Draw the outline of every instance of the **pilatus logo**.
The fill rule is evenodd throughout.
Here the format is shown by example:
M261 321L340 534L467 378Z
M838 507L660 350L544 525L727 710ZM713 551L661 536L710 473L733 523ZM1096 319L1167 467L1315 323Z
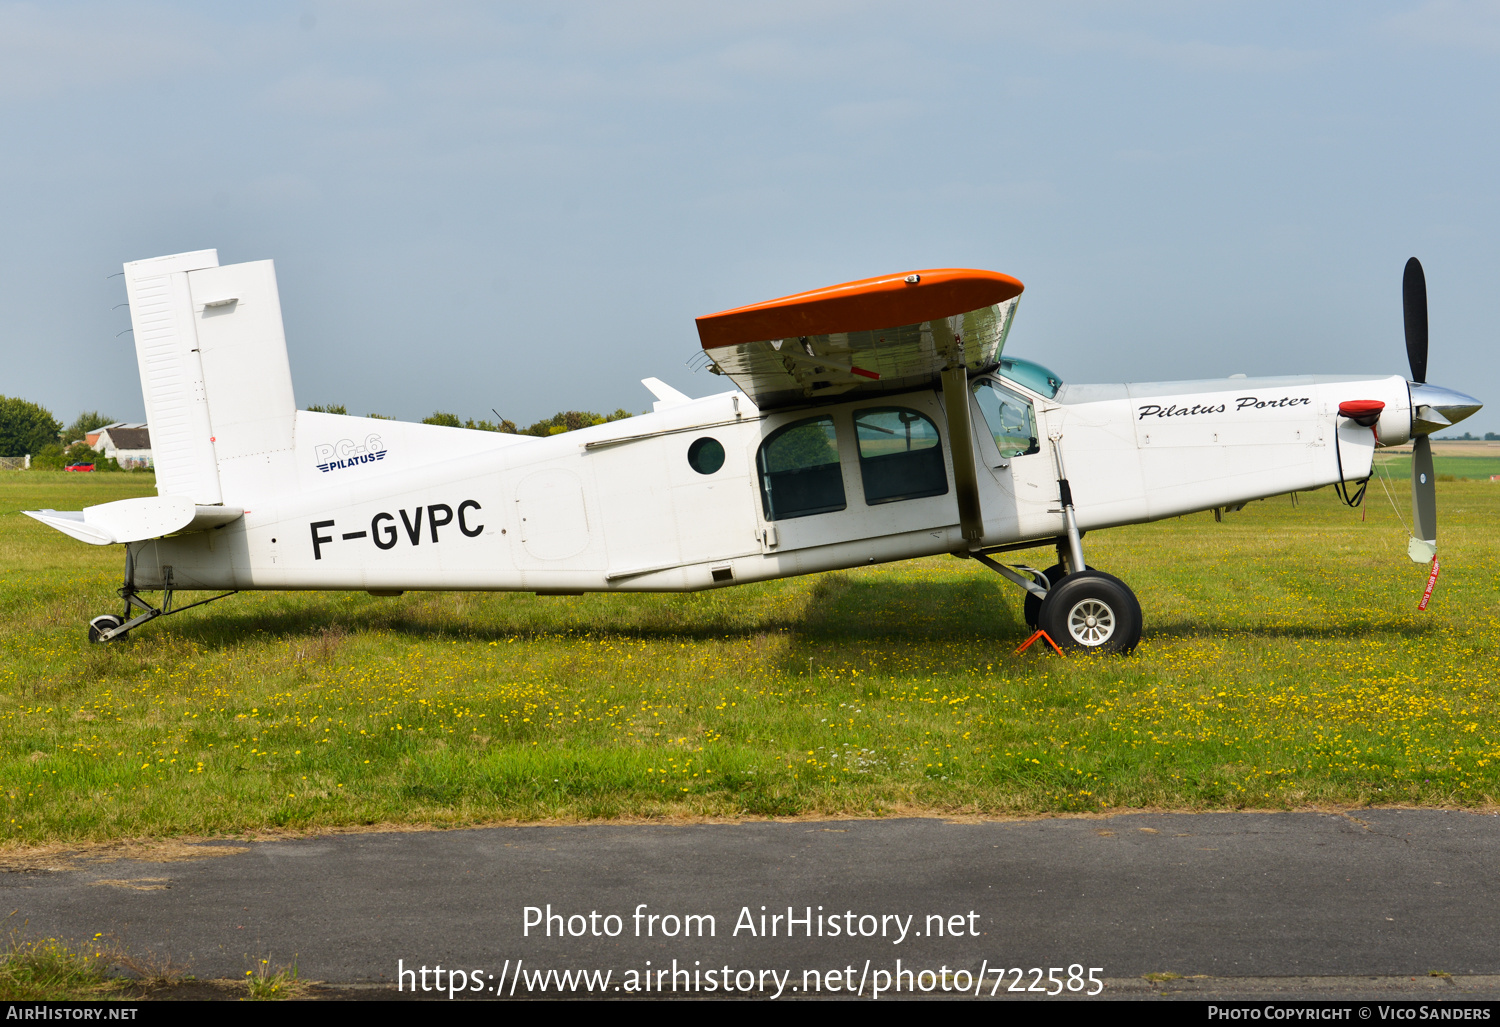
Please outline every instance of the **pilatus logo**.
M342 440L335 444L320 444L313 447L317 468L325 473L383 460L386 454L386 449L380 437L372 433L360 445L349 439Z

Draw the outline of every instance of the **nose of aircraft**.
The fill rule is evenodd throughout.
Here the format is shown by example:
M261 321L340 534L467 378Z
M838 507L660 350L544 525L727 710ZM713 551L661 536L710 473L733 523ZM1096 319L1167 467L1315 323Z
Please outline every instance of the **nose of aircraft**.
M1408 382L1412 404L1412 422L1411 435L1416 436L1429 435L1449 427L1470 416L1482 408L1482 403L1470 396L1444 387L1422 382Z

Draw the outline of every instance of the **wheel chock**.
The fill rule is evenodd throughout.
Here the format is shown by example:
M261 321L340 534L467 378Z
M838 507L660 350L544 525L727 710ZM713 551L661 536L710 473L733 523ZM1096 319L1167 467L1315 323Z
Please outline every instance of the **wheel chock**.
M1024 651L1039 639L1044 639L1060 657L1065 657L1065 654L1053 639L1043 630L1039 629L1017 648L1013 653L1018 654Z

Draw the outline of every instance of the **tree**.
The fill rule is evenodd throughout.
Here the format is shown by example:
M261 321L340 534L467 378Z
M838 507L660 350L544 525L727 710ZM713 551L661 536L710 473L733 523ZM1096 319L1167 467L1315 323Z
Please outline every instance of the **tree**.
M115 423L115 419L101 414L97 410L80 413L73 423L63 432L64 441L70 442L82 439L89 433L107 425Z
M536 422L519 433L522 434L543 437L614 421L634 416L629 412L621 408L607 416L585 411L562 411L549 418Z
M347 408L343 405L329 404L327 405L311 405L304 409L310 412L317 412L340 415L347 415Z
M33 454L32 468L40 470L62 470L69 465L92 464L96 472L115 471L124 471L117 461L93 450L85 441L79 440L65 447L57 443L50 444Z
M507 419L502 418L498 424L484 419L477 421L471 419L467 420L463 426L467 429L514 434L518 433L515 423Z
M50 412L38 405L19 398L0 396L0 456L20 456L39 453L45 446L57 444L62 425Z
M440 426L454 427L459 428L463 427L463 423L456 415L445 412L438 411L423 419L421 423Z

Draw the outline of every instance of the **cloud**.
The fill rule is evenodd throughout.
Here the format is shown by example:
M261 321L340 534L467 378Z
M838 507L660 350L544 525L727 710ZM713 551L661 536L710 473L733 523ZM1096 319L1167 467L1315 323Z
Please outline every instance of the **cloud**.
M278 208L288 205L307 204L321 199L320 189L305 175L282 173L263 176L250 181L245 188L245 195L252 202L262 207Z
M212 35L198 28L192 16L142 6L123 9L83 7L61 11L36 4L0 4L0 102L11 100L32 101L64 93L85 91L101 85L122 85L144 81L175 79L190 73L199 74L220 64L220 56L207 41Z
M1188 71L1204 71L1226 73L1284 72L1316 64L1326 58L1326 52L1317 49L1271 48L1253 44L1223 44L1197 40L1168 40L1141 31L1072 32L1062 42L1067 48L1111 52L1129 58L1157 63Z
M847 102L833 105L824 111L823 117L836 128L843 131L862 134L876 130L896 128L908 122L923 109L915 100L904 98L893 99Z
M320 71L309 71L282 78L267 89L264 96L270 104L291 112L326 117L348 116L372 108L389 95L389 91L383 83L368 77L330 75Z
M1416 8L1389 18L1380 26L1385 34L1401 41L1416 41L1432 46L1469 50L1490 54L1500 53L1500 0L1429 0Z

